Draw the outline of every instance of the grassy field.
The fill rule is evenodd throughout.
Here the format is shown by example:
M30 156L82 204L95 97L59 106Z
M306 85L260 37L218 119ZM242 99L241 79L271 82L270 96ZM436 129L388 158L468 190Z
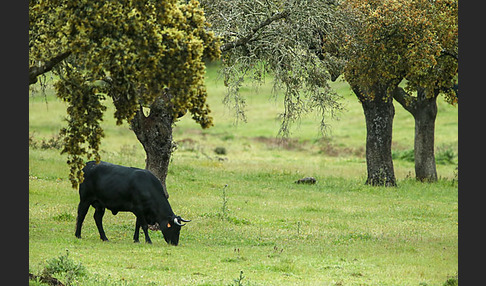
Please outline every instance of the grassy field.
M57 274L61 281L72 280L75 285L442 285L458 272L458 195L456 171L457 161L457 108L448 105L440 99L436 130L436 156L446 158L438 166L439 183L424 184L414 181L414 164L407 156L413 148L414 119L397 104L393 140L394 162L398 188L365 187L366 169L364 142L366 134L363 112L359 103L344 81L333 84L343 98L344 110L337 119L329 119L330 130L324 137L319 134L318 116L310 114L294 125L290 140L282 146L276 137L279 128L278 113L282 111L281 98L272 99L270 82L256 90L250 87L244 89L247 100L247 122L236 124L232 111L221 103L225 91L221 81L217 80L216 68L211 67L207 77L208 93L215 126L203 131L189 118L181 118L174 130L174 139L179 146L173 155L167 182L171 206L177 214L192 221L183 228L179 247L168 246L159 232L151 232L152 245L132 243L135 218L132 213L105 214L104 227L110 242L101 242L90 210L84 224L82 239L75 239L74 232L78 195L67 180L68 168L53 139L64 123L65 105L47 90L46 96L36 92L29 97L29 130L32 141L29 150L29 271L39 275L49 262L68 255L70 261L84 266L84 275ZM143 168L145 156L143 149L127 125L115 126L112 106L107 101L108 110L104 119L105 137L102 144L102 159L109 162ZM294 180L313 175L318 180L316 185L296 185ZM216 154L216 147L224 148L225 154Z

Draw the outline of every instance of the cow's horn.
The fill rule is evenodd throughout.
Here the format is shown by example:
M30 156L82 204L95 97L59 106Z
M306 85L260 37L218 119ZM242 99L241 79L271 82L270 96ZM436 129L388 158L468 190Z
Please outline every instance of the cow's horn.
M174 218L174 223L180 226L184 226L186 224L182 224L179 222L177 217Z
M181 218L179 219L183 222L191 222L191 220L187 220L183 218Z

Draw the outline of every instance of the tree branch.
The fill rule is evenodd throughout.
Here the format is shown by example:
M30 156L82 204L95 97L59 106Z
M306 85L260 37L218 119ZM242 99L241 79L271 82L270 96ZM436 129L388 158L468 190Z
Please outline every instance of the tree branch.
M440 56L438 57L445 56L449 56L453 58L457 61L458 61L458 57L457 53L450 52L445 50L442 50Z
M40 75L45 73L49 71L60 62L66 58L71 54L71 50L66 52L62 53L47 61L41 66L33 66L29 67L29 85L37 82L37 77Z
M408 111L412 114L414 114L416 109L416 104L417 98L412 96L406 92L403 88L397 86L394 90L393 93L393 98L402 105L402 107Z
M276 21L289 16L291 12L287 11L282 11L284 12L278 12L264 21L250 30L252 31L247 35L243 37L233 41L225 44L221 46L220 51L224 52L237 47L242 46L250 42L252 38L258 31Z

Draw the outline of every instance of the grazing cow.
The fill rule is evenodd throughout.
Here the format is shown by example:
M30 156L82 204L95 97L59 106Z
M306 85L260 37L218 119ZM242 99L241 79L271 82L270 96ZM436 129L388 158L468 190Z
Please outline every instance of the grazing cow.
M181 222L190 222L175 215L163 191L161 182L149 171L137 168L121 166L105 162L96 163L95 161L89 161L83 169L84 175L84 180L79 187L80 201L78 207L75 236L81 239L81 227L90 206L95 207L94 219L101 238L104 242L108 240L103 229L102 220L106 207L115 215L120 211L128 211L134 213L136 217L135 233L133 238L135 242L139 242L139 232L141 226L144 232L146 242L151 243L148 233L148 224L159 224L164 238L167 243L174 245L178 245L181 227L185 225Z

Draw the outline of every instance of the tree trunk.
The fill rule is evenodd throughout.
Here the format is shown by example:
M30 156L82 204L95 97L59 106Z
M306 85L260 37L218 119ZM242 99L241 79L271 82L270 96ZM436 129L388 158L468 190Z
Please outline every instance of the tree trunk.
M152 172L162 183L164 193L167 198L169 197L166 186L166 179L173 146L172 137L172 130L173 118L171 114L170 106L165 103L169 101L166 93L164 96L160 96L154 101L150 107L150 114L146 117L141 106L139 110L131 121L131 127L132 129L143 146L146 153L146 169Z
M415 166L416 180L425 181L433 182L437 181L437 175L434 150L435 121L437 112L436 96L425 100L423 104L419 104L415 116L414 114L415 122L415 139L414 144Z
M431 182L437 181L437 175L434 150L435 145L434 141L435 133L435 123L437 112L437 99L438 91L434 91L434 93L431 97L427 97L425 90L419 88L417 91L417 97L413 97L409 95L402 89L398 88L394 94L394 98L408 111L413 115L415 122L414 154L416 179L420 181Z
M395 112L393 104L393 98L386 96L386 88L375 88L374 97L365 96L358 88L353 87L353 90L362 104L365 117L367 130L366 145L367 179L365 184L376 186L396 186L396 182L391 152L392 132L393 120Z

